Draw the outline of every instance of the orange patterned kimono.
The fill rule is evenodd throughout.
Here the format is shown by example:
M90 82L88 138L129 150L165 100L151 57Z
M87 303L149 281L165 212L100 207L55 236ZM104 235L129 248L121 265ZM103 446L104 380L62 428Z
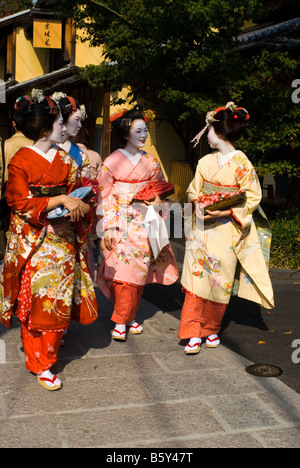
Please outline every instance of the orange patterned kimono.
M9 175L6 194L8 203L13 210L8 235L8 241L0 287L0 321L10 329L13 315L17 316L22 325L22 335L27 366L33 372L43 371L55 362L62 331L68 328L72 319L84 324L90 324L96 319L98 314L96 297L87 264L87 250L84 236L90 225L90 218L85 229L84 221L52 225L47 222L47 214L43 212L49 201L49 197L64 193L69 193L81 184L77 176L77 165L67 153L57 147L52 149L46 154L33 147L25 147L16 153L9 166ZM30 364L31 361L36 361L35 356L41 356L39 363Z

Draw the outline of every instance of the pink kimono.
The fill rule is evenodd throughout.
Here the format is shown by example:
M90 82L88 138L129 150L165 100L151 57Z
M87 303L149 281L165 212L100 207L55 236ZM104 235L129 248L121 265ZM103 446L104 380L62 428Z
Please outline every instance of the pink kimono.
M136 161L132 162L121 150L117 150L106 159L101 168L99 176L99 196L97 212L100 220L97 226L97 233L100 238L107 229L114 230L116 239L116 243L112 251L107 251L102 240L101 245L102 260L98 269L97 284L108 299L113 298L113 283L128 284L143 288L147 283L158 283L169 285L175 282L179 276L176 261L169 242L160 252L158 256L154 258L144 221L148 208L145 204L130 204L134 195L151 181L164 179L159 162L152 156L142 151ZM162 203L162 209L166 209L168 204Z

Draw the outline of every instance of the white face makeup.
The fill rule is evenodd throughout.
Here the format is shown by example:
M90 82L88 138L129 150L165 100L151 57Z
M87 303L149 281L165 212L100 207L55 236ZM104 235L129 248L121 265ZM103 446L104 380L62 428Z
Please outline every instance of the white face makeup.
M82 126L82 114L81 112L78 108L69 118L67 122L65 123L66 129L66 136L70 137L74 137L77 136Z
M48 140L49 140L54 143L53 144L57 143L61 143L63 140L64 135L66 130L66 128L63 123L63 118L61 114L62 113L59 113L53 125L52 131L48 135Z
M129 145L132 147L138 149L144 147L145 144L148 136L148 131L146 123L141 119L139 120L135 120L132 125L130 130L130 134L127 145Z
M207 137L208 138L208 142L211 148L216 149L220 148L219 147L220 142L222 141L219 137L215 132L214 128L210 124Z

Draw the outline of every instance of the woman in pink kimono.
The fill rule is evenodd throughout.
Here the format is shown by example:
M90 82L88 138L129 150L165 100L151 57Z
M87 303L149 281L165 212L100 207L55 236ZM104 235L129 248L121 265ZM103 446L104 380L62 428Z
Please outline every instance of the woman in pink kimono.
M119 149L106 158L101 168L99 178L99 196L97 212L100 220L97 226L97 233L99 237L103 237L100 252L102 259L98 269L97 284L108 299L113 299L114 305L112 321L116 323L112 336L116 340L126 340L127 331L138 334L143 332L142 326L135 321L135 317L138 310L144 287L148 283L161 283L167 285L174 283L178 278L177 264L168 239L155 246L155 254L153 254L153 243L149 237L147 229L147 211L160 204L162 211L165 204L157 196L151 207L150 203L132 204L135 194L151 182L164 179L159 162L153 157L140 149L144 146L148 135L147 127L142 113L136 110L128 111L113 122L113 127L125 145L125 149ZM158 215L158 221L162 222L162 218Z
M206 337L206 347L217 347L221 341L218 335L225 312L235 285L235 275L238 263L240 266L238 288L238 296L256 302L269 309L274 307L272 286L266 265L267 255L271 240L270 233L264 235L264 229L255 225L261 198L261 189L258 178L251 163L244 153L235 149L233 144L242 134L249 116L245 109L240 108L229 102L227 106L208 113L206 119L207 126L195 138L196 144L207 128L209 145L216 151L203 157L199 161L194 178L187 190L188 202L193 203L196 210L197 221L188 232L182 278L182 284L186 294L181 316L178 338L190 340L185 349L186 354L195 354L199 352L202 339ZM245 191L245 200L235 206L219 210L209 211L204 215L197 202L199 197L219 192L227 194L237 192L241 190Z

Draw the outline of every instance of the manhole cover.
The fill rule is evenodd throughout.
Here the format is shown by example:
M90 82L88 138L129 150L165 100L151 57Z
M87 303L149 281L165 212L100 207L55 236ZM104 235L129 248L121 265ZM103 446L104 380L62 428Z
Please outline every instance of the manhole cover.
M264 377L277 377L281 375L282 375L283 371L282 369L276 366L267 364L255 364L247 367L246 366L246 371L250 374L255 376Z

